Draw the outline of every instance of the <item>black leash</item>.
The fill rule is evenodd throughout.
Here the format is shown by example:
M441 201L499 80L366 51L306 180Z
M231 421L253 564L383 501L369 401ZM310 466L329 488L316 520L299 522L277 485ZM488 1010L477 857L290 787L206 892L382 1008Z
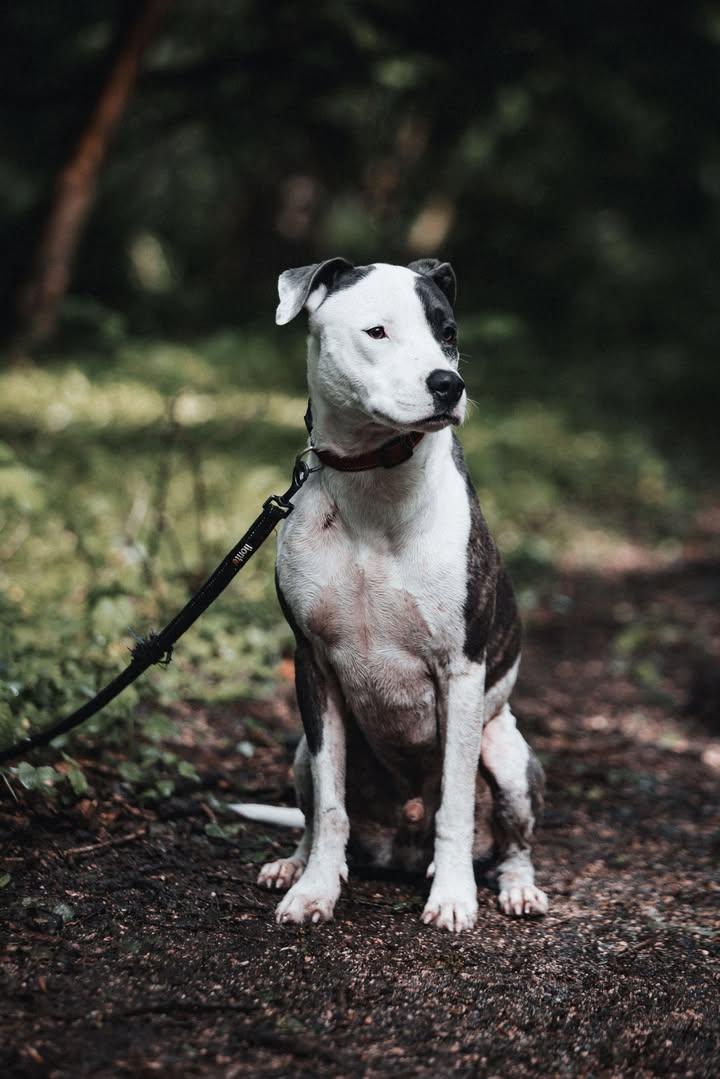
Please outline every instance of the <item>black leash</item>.
M264 502L262 512L197 592L167 626L158 633L151 631L146 638L135 637L136 643L131 651L132 659L126 669L87 702L71 714L37 734L25 737L9 747L0 751L0 765L21 756L36 748L47 745L55 738L75 728L97 713L144 673L153 664L167 665L171 661L174 645L224 590L269 536L279 522L287 517L294 509L291 500L316 468L310 468L303 459L307 449L296 458L290 488L282 495L272 495Z

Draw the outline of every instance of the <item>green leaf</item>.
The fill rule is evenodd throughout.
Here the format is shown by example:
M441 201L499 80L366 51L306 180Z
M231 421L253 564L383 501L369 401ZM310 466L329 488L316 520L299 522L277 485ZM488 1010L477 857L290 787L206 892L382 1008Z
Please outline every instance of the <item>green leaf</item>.
M159 779L155 785L160 796L164 798L168 798L172 796L175 788L175 782L171 779Z
M17 766L17 776L20 782L25 789L30 790L36 789L38 781L35 767L31 765L27 762L23 761Z
M200 778L193 764L189 761L182 760L178 765L178 772L180 776L199 782Z
M229 838L224 829L216 823L209 823L205 825L205 833L208 837L217 839L226 840Z
M176 727L172 720L160 712L156 712L146 717L142 721L141 728L143 736L153 741L160 741L163 739L173 737L176 733Z
M84 795L88 790L88 783L84 772L81 767L74 763L68 766L67 777L75 795Z
M130 783L138 783L142 778L142 771L138 764L132 761L122 761L118 766L118 772L124 780Z
M11 881L11 875L6 872L1 874L0 875L0 888L6 887Z
M35 767L23 760L17 768L18 778L23 786L28 790L44 789L48 792L52 791L56 782L63 777L52 766L41 766Z

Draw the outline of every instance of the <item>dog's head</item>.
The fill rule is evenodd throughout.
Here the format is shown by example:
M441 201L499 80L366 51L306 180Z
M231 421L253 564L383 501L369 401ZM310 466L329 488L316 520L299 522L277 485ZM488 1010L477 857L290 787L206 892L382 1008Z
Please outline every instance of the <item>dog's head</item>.
M405 267L379 263L357 268L339 257L318 264L289 270L280 275L276 323L284 325L306 308L309 314L310 337L308 375L313 400L319 395L334 408L357 411L375 424L401 431L432 431L463 421L466 403L464 383L457 372L458 360L457 331L453 309L456 289L455 275L449 263L427 258Z

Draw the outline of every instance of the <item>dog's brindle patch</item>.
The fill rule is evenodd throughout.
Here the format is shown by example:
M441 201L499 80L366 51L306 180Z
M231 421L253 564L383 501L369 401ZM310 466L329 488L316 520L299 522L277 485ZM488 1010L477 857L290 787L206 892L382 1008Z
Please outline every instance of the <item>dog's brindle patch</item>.
M491 770L487 768L481 759L479 769L492 794L492 828L495 845L498 849L505 850L515 848L521 851L529 851L534 823L539 819L542 813L545 782L544 772L535 754L530 749L526 769L526 788L530 802L531 814L528 814L527 809L519 800L500 786Z
M486 658L487 667L486 688L491 688L505 676L519 659L521 646L521 627L514 592L505 568L500 565L497 578L493 621L489 637Z
M376 754L353 716L349 714L347 726L347 750L346 803L351 825L348 853L359 864L393 867L417 871L423 869L431 861L433 832L432 822L439 794L438 752L431 751L419 754L410 751L405 754L404 766L399 754L393 765ZM418 799L427 811L420 823L409 823L404 815L404 807L412 797ZM434 775L436 794L427 790L428 774Z
M458 439L453 435L452 454L456 467L465 481L466 491L470 512L470 528L467 551L467 592L464 606L465 628L464 652L467 657L479 663L484 657L490 631L493 621L498 558L468 474L461 445ZM486 679L486 689L492 684Z
M322 746L323 734L322 714L326 703L326 692L324 682L316 662L311 645L300 629L281 590L276 571L275 578L276 593L282 612L295 637L296 642L295 661L295 681L297 700L309 749L314 754L318 753Z
M513 589L506 572L500 562L468 473L461 444L454 435L453 440L453 459L458 470L465 480L471 516L471 523L467 555L467 594L464 608L466 627L464 651L468 658L479 661L486 655L486 690L492 688L512 667L519 657L521 640L520 625Z

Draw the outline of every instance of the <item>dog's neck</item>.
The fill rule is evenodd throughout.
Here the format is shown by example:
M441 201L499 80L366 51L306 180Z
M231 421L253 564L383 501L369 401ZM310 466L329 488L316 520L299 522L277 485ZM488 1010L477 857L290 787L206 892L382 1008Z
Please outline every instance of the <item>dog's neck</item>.
M377 449L403 432L374 421L351 405L340 401L328 403L320 395L313 395L311 399L312 403L312 445L319 449L326 450L339 457L353 458Z
M452 431L446 429L426 434L409 459L392 468L379 467L357 472L346 472L324 466L318 476L324 489L343 514L376 527L378 523L386 525L421 511L431 492L436 489L428 474L442 467L442 462L451 451ZM328 449L341 456L352 457L377 449L403 432L371 421L349 407L341 411L336 403L329 404L320 396L312 398L312 444L319 448Z

